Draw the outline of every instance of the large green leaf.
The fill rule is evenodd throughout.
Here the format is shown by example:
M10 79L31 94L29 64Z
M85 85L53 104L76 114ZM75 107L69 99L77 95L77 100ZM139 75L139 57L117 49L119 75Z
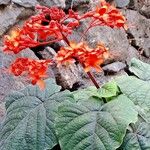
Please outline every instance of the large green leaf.
M116 80L118 84L118 86L119 86L122 93L126 95L126 96L130 98L131 101L133 101L139 111L140 115L144 118L145 118L146 121L150 122L150 83L149 81L145 81L135 78L137 77L127 76L124 76L120 77Z
M120 96L106 104L105 104L98 110L92 110L87 107L86 106L74 103L65 103L60 106L58 110L59 110L59 115L56 119L56 132L58 135L60 145L62 150L114 150L120 146L125 135L126 131L126 129L131 122L136 122L137 120L137 113L134 108L134 104L125 96L124 95L120 95Z
M131 61L130 67L129 70L141 79L147 81L145 80L150 80L150 65L143 62L135 58L134 57Z
M69 92L59 92L61 88L57 85L53 79L50 79L46 81L46 87L45 89L41 91L38 86L30 86L19 92L15 92L5 98L7 99L6 105L7 111L7 115L2 127L2 129L0 135L1 142L0 145L0 150L44 150L48 148L50 149L58 143L57 140L54 128L54 121L57 111L59 103L64 100L71 99Z
M150 124L144 122L140 124L136 130L134 129L135 131L127 133L127 134L124 139L124 141L120 149L121 150L150 150Z

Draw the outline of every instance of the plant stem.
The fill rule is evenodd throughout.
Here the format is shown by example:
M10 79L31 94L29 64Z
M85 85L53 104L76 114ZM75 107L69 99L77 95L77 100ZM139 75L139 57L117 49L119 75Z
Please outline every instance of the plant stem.
M97 82L91 72L87 72L87 74L97 89L99 89L100 88Z

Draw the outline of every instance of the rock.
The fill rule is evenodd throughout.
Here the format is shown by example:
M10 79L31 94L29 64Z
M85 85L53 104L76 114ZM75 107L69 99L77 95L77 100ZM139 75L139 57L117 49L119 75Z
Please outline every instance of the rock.
M24 20L28 19L29 17L35 15L35 11L33 9L27 8L23 10L21 14L20 14L18 18L19 20L19 25L21 21Z
M19 5L24 7L29 8L35 7L38 3L37 0L12 0L12 2Z
M149 0L149 4L145 5L143 5L140 11L140 13L144 15L146 17L150 19L150 2Z
M57 67L55 65L53 69L57 83L62 86L63 89L71 89L75 83L79 82L80 81L79 77L79 73L77 68L75 64L72 64L67 66L63 66Z
M130 64L132 58L135 58L140 59L140 55L139 51L132 46L131 45L128 49L128 57L126 61L128 65L129 64Z
M17 7L14 5L9 5L11 6L6 6L8 7L4 8L4 10L0 10L0 36L1 38L3 34L11 27L18 22L18 18L21 14L24 9L25 8Z
M144 50L144 56L147 56L145 57L150 58L150 46L149 48Z
M129 7L128 8L136 10L146 17L149 18L150 18L150 1L148 0L130 0Z
M25 50L21 51L21 53L19 53L16 55L17 59L19 57L26 57L31 58L37 60L38 58L34 53L33 51L28 48L27 49L23 49Z
M126 64L125 64L121 62L116 62L109 64L103 67L102 69L103 69L105 73L117 73L122 70L126 67Z
M10 0L0 0L0 5L6 5L10 3Z
M38 1L41 5L48 6L48 7L55 6L59 7L64 8L66 7L65 2L65 0L38 0Z
M82 7L87 6L90 1L91 0L66 0L66 9L73 8L79 9L79 7Z
M120 8L121 8L125 7L129 4L130 0L115 0L116 6Z
M144 16L140 15L137 11L131 10L127 10L125 13L126 17L128 21L128 25L129 24L133 25L133 27L129 27L128 33L133 36L134 40L135 41L131 44L134 46L139 48L137 49L144 52L143 53L146 57L150 58L150 41L149 43L150 39L150 20L145 18Z

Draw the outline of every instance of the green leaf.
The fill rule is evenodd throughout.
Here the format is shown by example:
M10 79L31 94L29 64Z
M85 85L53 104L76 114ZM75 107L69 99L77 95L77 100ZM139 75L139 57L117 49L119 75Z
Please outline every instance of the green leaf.
M58 117L56 117L56 132L58 136L60 145L62 150L102 150L106 149L107 150L114 150L120 146L125 135L126 131L126 129L131 122L136 122L137 120L137 113L134 108L134 104L125 96L121 95L114 100L104 105L98 110L92 110L87 107L86 106L74 103L64 103L60 106L58 110L59 110Z
M137 129L133 132L131 132L127 133L127 134L124 139L124 141L120 149L123 150L150 150L150 124L144 122L140 124Z
M5 98L7 99L6 105L7 111L7 115L2 127L2 129L0 135L1 142L0 145L0 150L44 150L48 148L50 149L52 148L58 143L57 140L54 128L54 123L55 117L57 113L58 105L64 100L71 99L69 92L65 91L66 92L59 92L61 88L57 85L53 79L50 79L46 81L46 87L45 89L41 91L38 86L30 86L19 92L15 92Z
M147 81L145 80L150 80L150 65L143 62L135 58L134 58L131 60L131 64L129 70L141 79Z
M110 81L112 82L109 82L103 85L102 88L98 89L98 93L99 97L110 98L110 97L117 96L117 94L119 91L118 87L115 81Z
M150 122L150 83L149 81L145 81L135 78L137 77L127 76L124 76L120 77L116 80L119 87L122 93L126 95L132 102L136 105L140 115L145 118L146 121Z

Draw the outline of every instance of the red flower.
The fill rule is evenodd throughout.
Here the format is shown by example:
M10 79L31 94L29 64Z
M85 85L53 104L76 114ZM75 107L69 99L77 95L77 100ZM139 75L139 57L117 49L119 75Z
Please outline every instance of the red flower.
M95 68L98 72L99 71L101 70L100 66L104 61L104 60L108 58L108 50L103 44L99 44L97 48L96 49L92 49L88 47L85 43L82 42L78 44L71 42L70 41L70 46L66 47L62 47L58 52L56 57L55 59L58 65L59 66L63 64L68 64L76 62L74 61L79 61L83 66L86 72L88 72L91 68Z
M104 1L101 2L101 7L97 7L95 10L91 11L88 12L81 17L82 19L85 18L89 18L87 17L93 18L92 22L91 23L90 28L96 26L102 25L106 25L112 28L117 27L117 28L124 27L125 29L127 28L126 21L125 17L122 14L122 13L113 6L108 3L107 3Z
M35 60L27 58L19 58L12 64L11 64L10 68L10 72L14 74L16 76L23 75L23 74L27 76L31 79L32 83L32 84L41 83L38 85L42 84L42 80L43 78L47 77L46 72L48 68L48 64L49 65L51 64L51 60ZM44 85L40 85L42 86Z
M13 30L10 35L6 35L4 38L4 51L11 51L15 53L15 54L26 48L31 47L35 47L39 43L34 40L35 37L33 33L29 32L25 32L25 30L17 28L18 29Z
M32 17L27 21L25 23L21 29L13 30L10 36L9 35L5 36L4 41L4 51L12 51L15 53L17 53L26 48L35 47L40 45L44 45L62 40L62 39L72 33L72 31L75 27L79 26L79 20L76 19L78 14L71 11L72 13L68 15L67 16L63 10L56 7L48 8L44 6L38 6L37 8L41 10L41 12L37 15ZM74 21L73 21L69 23L65 23L65 20L69 18L69 17L74 18ZM43 24L43 22L45 23L47 24Z

